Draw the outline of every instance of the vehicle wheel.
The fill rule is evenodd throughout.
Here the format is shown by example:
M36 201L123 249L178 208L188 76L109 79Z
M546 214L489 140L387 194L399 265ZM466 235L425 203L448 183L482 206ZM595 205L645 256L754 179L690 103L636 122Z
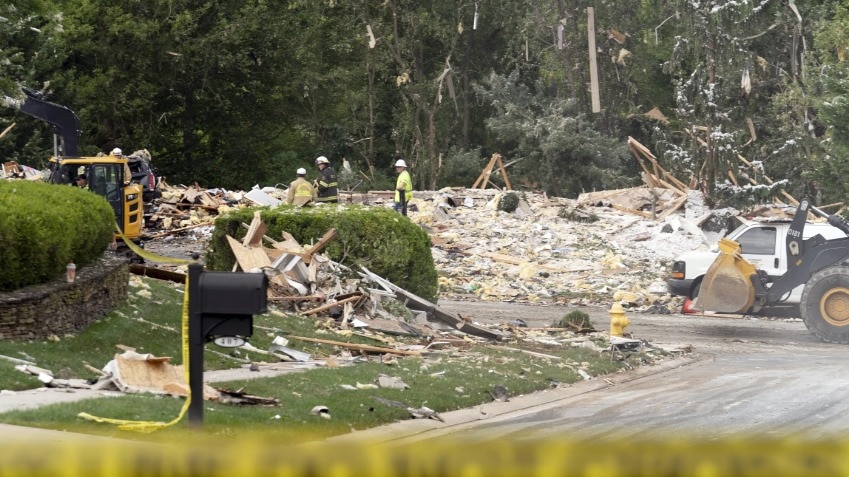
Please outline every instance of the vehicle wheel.
M816 337L827 342L834 343L849 344L849 266L835 266L816 272L807 283L801 296L800 307L801 316L808 330Z

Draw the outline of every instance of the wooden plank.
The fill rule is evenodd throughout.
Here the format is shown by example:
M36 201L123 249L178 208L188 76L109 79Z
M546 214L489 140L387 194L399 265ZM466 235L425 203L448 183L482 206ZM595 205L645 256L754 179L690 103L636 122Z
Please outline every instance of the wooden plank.
M12 130L16 125L16 123L12 123L12 124L5 129L4 129L2 133L0 133L0 138L2 138Z
M669 208L657 217L657 221L661 221L679 209L686 201L688 197L684 196L674 201Z
M287 335L287 338L310 342L325 344L343 347L353 350L378 353L398 354L404 356L417 356L422 353L419 351L405 351L388 348L374 346L354 343L344 342L329 340L296 336L292 335Z
M477 188L480 183L480 189L485 189L488 181L488 178L495 164L496 154L493 154L491 159L471 188L473 189Z
M310 296L284 296L268 297L268 301L272 301L273 302L277 301L281 302L298 301L321 301L326 299L326 296L308 295Z
M244 238L243 237L242 244L247 247L253 247L262 246L262 240L266 231L266 227L261 218L261 212L258 210L254 212L253 219Z
M499 166L500 173L501 173L506 186L507 191L508 190L512 190L512 188L507 175L505 167L502 161L502 158L500 154L496 154L498 158L497 162Z
M148 267L140 264L130 263L129 266L129 271L134 274L178 283L186 283L187 275L180 273L154 267Z
M347 298L334 302L325 304L313 309L302 312L301 311L301 315L310 315L318 313L327 310L336 306L343 305L346 303L352 302L360 299L360 295L355 296L351 296Z
M591 98L592 112L596 113L600 112L599 83L598 75L597 56L595 36L596 35L594 9L593 7L587 7L588 49L590 68Z
M261 247L253 248L246 247L233 238L228 235L227 239L239 267L246 272L256 268L262 268L271 266L270 260Z
M324 234L317 244L309 248L307 253L310 257L315 254L322 250L326 245L329 242L336 236L336 228L331 228Z
M652 217L650 213L645 212L638 210L625 207L610 203L610 207L611 207L617 210L641 216L647 218L651 219Z

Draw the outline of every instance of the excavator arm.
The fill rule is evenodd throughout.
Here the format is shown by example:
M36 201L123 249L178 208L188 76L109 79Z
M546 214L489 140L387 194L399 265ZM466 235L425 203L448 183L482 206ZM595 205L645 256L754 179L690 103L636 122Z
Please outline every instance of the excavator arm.
M23 88L22 90L26 96L23 100L4 96L0 100L4 106L16 109L33 117L42 120L51 124L55 136L60 139L61 155L65 157L78 157L78 153L80 141L80 134L79 119L73 111L64 106L44 100L39 93ZM59 156L59 151L54 151L54 155Z

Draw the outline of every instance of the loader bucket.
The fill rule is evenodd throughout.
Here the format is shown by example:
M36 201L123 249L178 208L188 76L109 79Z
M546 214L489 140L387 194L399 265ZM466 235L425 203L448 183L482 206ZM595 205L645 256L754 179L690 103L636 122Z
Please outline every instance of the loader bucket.
M754 288L750 280L750 276L756 273L756 267L742 257L740 244L732 240L724 238L719 241L719 254L706 273L702 281L697 298L694 304L694 308L703 311L713 311L723 313L743 313L750 309L754 302Z

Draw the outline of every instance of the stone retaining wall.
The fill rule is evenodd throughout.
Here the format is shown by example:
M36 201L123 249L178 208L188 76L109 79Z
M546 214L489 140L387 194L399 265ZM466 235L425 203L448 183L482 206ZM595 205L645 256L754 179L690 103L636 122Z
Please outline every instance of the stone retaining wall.
M45 340L54 335L60 337L80 332L110 311L125 302L128 296L129 268L125 258L105 257L93 264L76 270L76 283L67 283L64 276L50 283L33 286L7 293L0 293L0 339L13 340Z

